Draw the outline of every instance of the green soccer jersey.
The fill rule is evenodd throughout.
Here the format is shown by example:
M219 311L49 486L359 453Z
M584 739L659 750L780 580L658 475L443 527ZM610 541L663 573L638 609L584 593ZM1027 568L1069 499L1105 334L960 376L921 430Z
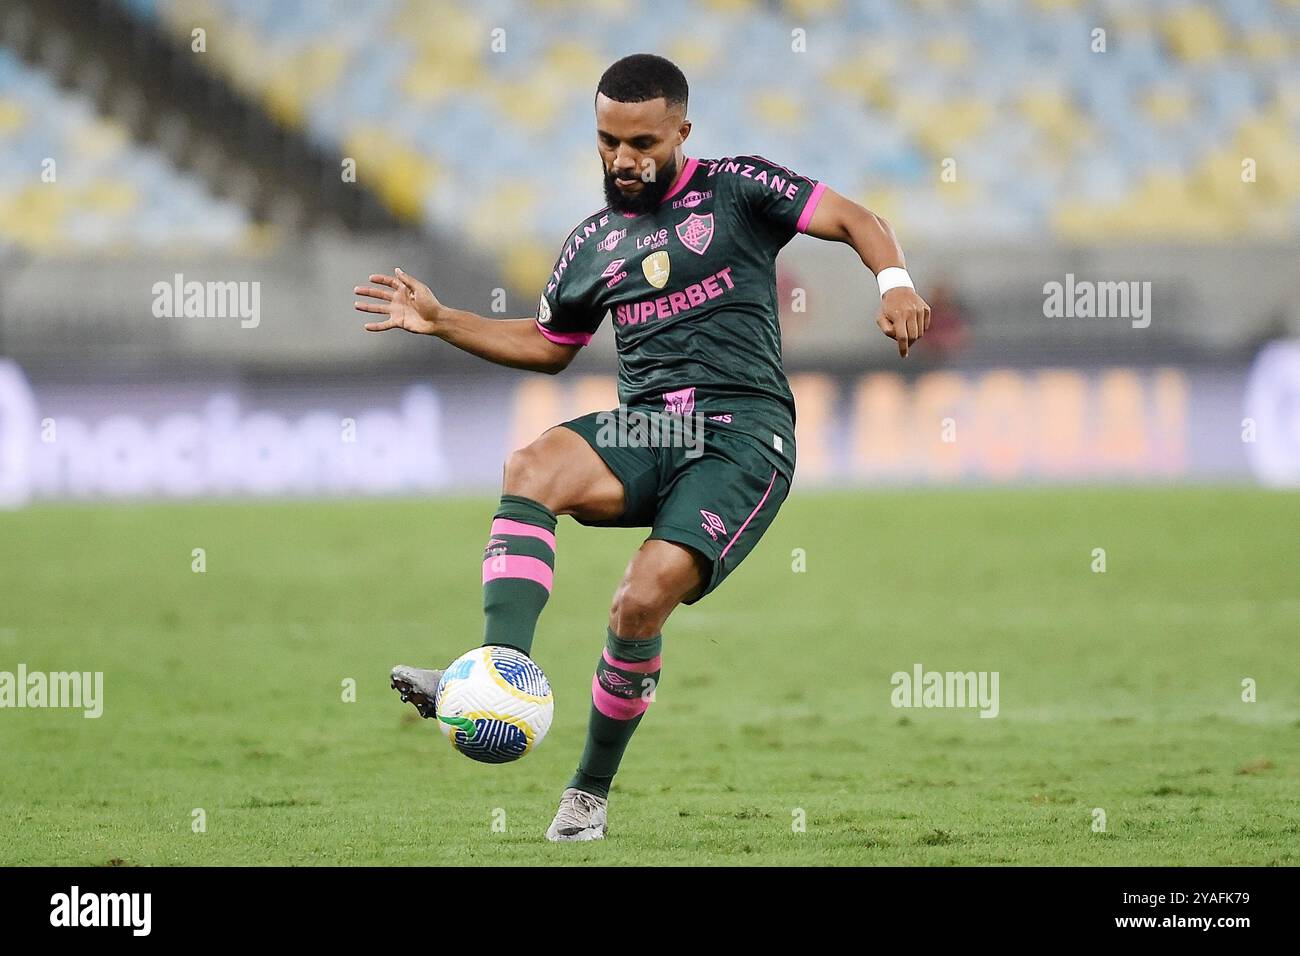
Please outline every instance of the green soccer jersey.
M762 445L771 461L789 476L794 464L794 401L782 366L775 265L778 252L798 232L806 231L825 186L755 155L715 160L689 159L655 212L641 215L621 214L605 208L584 219L568 237L539 304L537 326L550 341L586 345L607 315L613 319L619 363L619 399L625 405L671 413L702 414L709 426L749 435Z

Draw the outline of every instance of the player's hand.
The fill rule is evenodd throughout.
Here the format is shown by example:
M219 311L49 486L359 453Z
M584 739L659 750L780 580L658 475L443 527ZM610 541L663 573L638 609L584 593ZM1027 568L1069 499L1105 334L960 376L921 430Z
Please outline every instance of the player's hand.
M876 321L883 333L897 341L900 357L906 357L911 345L921 338L930 325L931 310L928 304L912 289L903 286L890 289L882 298L882 305Z
M397 268L394 275L375 274L369 275L369 281L379 287L354 287L354 294L376 301L356 301L353 306L357 311L381 314L385 319L367 323L363 328L374 333L398 327L416 334L435 334L443 307L428 286Z

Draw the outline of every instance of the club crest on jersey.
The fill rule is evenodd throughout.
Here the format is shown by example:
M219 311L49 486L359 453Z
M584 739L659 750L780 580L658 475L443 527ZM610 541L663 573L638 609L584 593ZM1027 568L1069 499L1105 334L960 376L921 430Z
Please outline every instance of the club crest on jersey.
M645 258L642 263L643 273L648 283L655 288L662 289L668 282L671 267L668 253L664 250L653 253Z
M703 255L710 244L714 234L714 218L713 213L702 215L692 213L687 219L676 225L676 233L683 245L689 250L698 255Z

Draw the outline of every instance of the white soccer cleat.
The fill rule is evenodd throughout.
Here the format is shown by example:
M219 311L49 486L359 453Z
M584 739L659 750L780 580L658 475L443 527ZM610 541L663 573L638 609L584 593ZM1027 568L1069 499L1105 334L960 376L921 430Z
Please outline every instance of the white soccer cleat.
M607 829L607 799L573 788L567 788L562 795L557 813L546 833L547 839L553 842L603 840Z
M439 670L414 668L406 665L399 665L392 668L390 684L392 688L398 691L402 701L412 703L423 718L430 719L435 718L435 700L438 687L443 671Z

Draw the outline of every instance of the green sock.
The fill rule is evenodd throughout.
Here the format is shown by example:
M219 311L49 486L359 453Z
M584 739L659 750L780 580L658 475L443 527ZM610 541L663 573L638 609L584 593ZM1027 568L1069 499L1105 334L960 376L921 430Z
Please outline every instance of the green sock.
M661 671L662 635L635 640L621 638L607 629L606 649L598 662L592 685L593 700L585 748L578 769L569 786L603 797L607 796L627 745L654 697Z
M501 645L513 647L530 655L537 621L552 589L555 548L556 515L541 504L526 497L503 494L493 522L483 564L483 587L485 620L484 645Z

